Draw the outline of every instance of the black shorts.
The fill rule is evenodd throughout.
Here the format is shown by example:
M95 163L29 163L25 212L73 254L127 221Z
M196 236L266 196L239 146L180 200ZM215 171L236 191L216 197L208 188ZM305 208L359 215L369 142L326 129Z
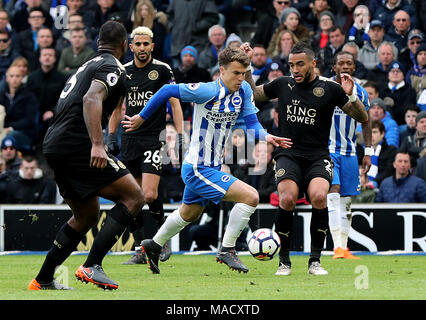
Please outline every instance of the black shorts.
M300 192L306 192L310 182L313 178L321 177L327 180L330 184L330 187L333 179L333 163L329 155L306 155L306 156L291 154L281 154L275 158L275 177L277 186L282 180L287 179L295 181L299 188Z
M95 196L101 189L109 185L120 178L130 173L122 162L109 153L106 168L100 169L90 167L90 150L89 153L59 154L45 154L48 164L52 168L59 191L63 198L68 199L83 199L91 196Z
M145 148L138 150L140 155L136 158L131 160L123 160L123 161L128 169L135 178L140 177L144 173L149 173L161 176L162 170L162 144L158 147L154 148Z

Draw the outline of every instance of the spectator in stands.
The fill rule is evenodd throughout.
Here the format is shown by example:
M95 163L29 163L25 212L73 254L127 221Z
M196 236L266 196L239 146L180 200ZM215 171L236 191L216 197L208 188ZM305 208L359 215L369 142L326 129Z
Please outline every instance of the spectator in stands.
M373 81L367 81L363 86L366 91L367 91L370 104L372 100L379 97L379 95L376 83Z
M56 31L55 40L56 38L56 44L55 48L58 52L62 52L67 47L71 46L70 38L71 34L71 30L76 29L85 29L87 38L87 29L83 21L83 15L81 14L75 13L68 16L68 23L66 28ZM91 46L92 39L88 38L86 45Z
M408 0L384 0L381 5L375 12L373 19L381 20L384 24L386 31L391 29L395 14L400 10L405 10L411 18L411 23L415 28L417 25L417 18L416 13L414 9L411 5Z
M19 175L14 179L12 179L7 189L7 202L13 204L54 204L56 201L56 185L53 179L43 176L43 171L39 168L37 160L34 156L28 155L23 157L21 165L20 164Z
M280 61L286 70L284 73L285 75L289 75L288 57L293 46L299 41L292 31L288 30L282 30L278 36L279 41L276 44L269 56L275 61Z
M368 32L369 28L370 16L369 8L365 5L357 5L354 10L353 15L354 22L349 31L348 36L348 41L356 43L359 48L363 46L365 40L368 40Z
M253 151L252 160L245 164L237 166L233 173L235 176L258 190L260 203L269 203L271 193L276 192L275 178L275 172L273 168L272 157L272 153L274 149L273 145L267 143L262 141L256 143Z
M25 6L15 11L10 22L13 29L18 33L22 31L33 27L31 22L34 20L43 20L42 24L52 29L53 23L53 19L48 12L45 11L42 7L42 0L25 0ZM35 9L42 12L43 18L40 18L38 14L37 17L32 17L31 13Z
M375 81L378 87L383 86L388 82L388 72L390 67L393 62L397 60L398 54L398 50L393 43L387 41L383 41L378 48L378 55L379 63L372 69L368 72L367 76L367 80Z
M84 1L82 0L67 0L66 3L66 5L68 9L68 17L69 17L74 14L79 14L79 15L83 14L83 9ZM69 24L69 21L68 22Z
M227 37L225 44L225 47L228 48L228 47L235 48L239 48L243 42L242 43L242 39L237 35L238 34L232 33Z
M260 77L257 83L262 84L268 83L277 78L286 75L286 76L290 76L289 66L285 66L278 60L272 60L267 66L265 77ZM258 109L260 104L258 103L257 102Z
M251 60L251 69L253 77L253 79L257 86L257 81L261 78L265 78L267 73L267 66L271 61L271 60L267 55L266 49L260 44L258 44L253 47L253 54Z
M421 111L419 107L415 105L408 105L405 110L405 124L401 126L399 126L400 134L400 142L404 141L407 136L414 136L416 132L416 120L417 116Z
M45 22L46 18L46 14L41 8L37 7L33 8L29 11L28 21L31 27L17 33L17 48L21 55L25 57L28 61L30 65L30 69L33 68L32 62L35 58L39 45L37 41L37 35L38 31L42 28Z
M197 66L198 58L198 53L195 47L191 46L187 46L182 49L180 57L181 61L180 65L176 68L173 68L173 72L175 76L176 83L190 83L207 82L211 81L210 74L207 70L201 68ZM185 120L192 118L192 107L190 103L181 103L182 108Z
M267 49L273 35L280 24L280 19L282 11L287 8L291 6L291 0L272 0L273 7L268 7L268 11L256 22L258 26L254 35L251 41L251 47L257 44L262 44Z
M380 63L378 55L378 49L384 39L385 31L383 23L379 20L372 20L369 26L368 33L368 40L365 40L363 45L360 49L358 59L368 70L372 70Z
M115 0L97 0L97 3L95 5L94 10L90 10L86 11L85 15L84 20L87 25L90 39L95 39L98 35L100 27L106 22L110 19L111 14L116 13L120 14L120 9L117 5Z
M216 4L215 4L214 0L173 0L168 8L167 13L170 24L170 33L171 39L170 58L172 61L172 67L176 67L179 65L180 61L179 57L182 50L186 45L192 45L199 53L208 43L208 29L219 22L219 17Z
M426 184L424 180L416 176L410 174L411 165L410 162L410 157L408 153L398 152L395 157L395 160L393 164L395 169L395 174L383 180L376 198L376 202L395 203L422 203L426 202Z
M416 57L416 53L418 48L424 39L423 34L419 29L414 29L409 32L407 40L407 48L404 49L399 55L398 61L402 63L407 71L411 69L416 63L417 65Z
M2 140L1 145L1 156L3 160L4 158L5 163L5 167L6 171L12 175L13 175L17 174L21 163L21 159L20 154L18 151L18 146L15 139L11 136L7 136Z
M313 0L310 4L310 9L309 13L305 16L304 15L303 22L304 24L310 31L315 32L320 28L320 21L321 15L322 13L327 11L331 13L332 14L329 10L332 10L331 9L328 3L328 0ZM334 15L333 14L333 19L334 19Z
M167 161L163 161L163 167L159 187L159 195L164 201L169 203L180 202L182 199L185 185L184 184L181 177L181 165L178 154L178 147L176 143L177 139L177 132L173 122L166 123L166 136L165 155L163 155L163 159L167 159Z
M404 115L405 109L408 104L416 104L416 93L414 89L409 85L405 81L405 71L403 65L399 62L395 60L388 69L388 82L384 85L378 87L379 92L379 96L383 99L387 97L391 98L394 102L392 107L388 109L391 112L392 118L396 121L398 125L404 125L405 123Z
M384 39L393 43L397 48L400 52L407 47L407 40L408 36L411 26L410 17L408 13L403 10L400 10L395 13L393 20L393 26L388 29Z
M418 177L426 181L426 149L425 149L420 152L420 156L417 160L417 163L414 174Z
M71 46L64 49L61 54L58 65L58 71L62 73L67 77L68 77L77 70L80 66L93 57L95 53L90 47L86 45L87 41L85 30L81 28L71 30L71 36L70 38Z
M19 54L17 51L13 49L10 34L5 30L0 30L0 81L3 80L7 69L9 68L15 58L19 56Z
M292 7L290 7L283 10L280 17L280 25L274 32L267 48L267 52L272 52L275 47L280 40L279 35L282 30L289 30L293 32L299 41L310 42L310 32L308 28L301 23L301 16L298 10Z
M323 76L328 78L332 76L332 72L333 58L337 52L341 51L345 42L345 35L342 28L336 25L331 28L329 34L329 41L325 48L320 49L316 59L319 60L321 67L321 73Z
M33 139L36 133L36 127L35 122L39 107L39 103L33 92L26 89L22 82L23 77L19 68L13 66L7 70L6 77L7 86L4 90L0 92L0 104L5 106L6 111L5 124L4 124L7 137L8 136L13 136L17 143L19 151L29 151L32 149Z
M363 4L363 0L343 0L341 1L335 2L336 5L339 4L341 5L333 10L337 11L336 12L336 25L340 26L342 29L343 33L345 36L349 35L349 31L354 21L353 13L357 5L362 4Z
M391 115L386 109L386 105L384 101L379 98L374 98L370 103L371 106L369 110L369 116L371 121L378 120L384 124L385 128L385 136L386 140L389 145L394 145L397 149L399 146L399 131L397 123L393 120Z
M417 160L420 156L420 152L426 148L426 111L422 111L417 115L416 120L416 133L412 136L408 136L402 141L400 146L399 151L410 154L410 162L413 168L417 166Z
M225 28L220 25L215 25L210 27L208 31L209 44L200 52L199 59L199 63L198 63L200 67L209 71L213 67L218 63L218 54L223 50L225 46L226 36L226 32Z
M374 120L371 125L372 127L372 146L374 150L374 153L371 157L371 161L372 165L367 173L368 182L365 182L365 186L374 189L378 188L384 179L392 175L394 171L393 164L394 159L398 149L392 145L388 145L385 136L385 128L383 123L378 120ZM364 154L364 148L358 145L357 150L358 161L361 165Z
M426 87L426 43L420 45L417 49L415 57L417 63L411 68L407 74L406 79L407 83L416 91L416 101L420 106L419 100L421 95L424 91Z
M134 11L134 17L133 26L132 30L139 26L143 26L147 27L152 30L154 35L153 40L155 47L153 51L153 58L163 61L167 59L164 54L165 47L165 43L168 32L167 27L167 22L168 20L166 15L163 11L159 10L155 10L154 6L150 0L141 0L137 2L136 7Z
M41 142L47 130L49 124L54 115L54 110L57 102L68 78L56 69L56 52L54 48L47 47L40 50L40 68L29 74L27 87L34 92L40 104L39 111L39 117L37 120L37 133L33 140L36 145Z
M334 14L330 11L327 10L322 12L319 16L319 25L312 38L311 45L316 53L320 50L325 48L329 42L329 32L335 24L335 19Z
M11 40L11 48L12 46L15 50L16 48L16 31L10 28L10 23L9 14L7 10L3 9L0 6L0 31L7 31Z

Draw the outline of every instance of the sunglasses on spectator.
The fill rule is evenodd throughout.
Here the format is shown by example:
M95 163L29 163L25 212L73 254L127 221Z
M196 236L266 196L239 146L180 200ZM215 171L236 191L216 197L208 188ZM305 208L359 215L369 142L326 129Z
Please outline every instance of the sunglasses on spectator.
M411 40L410 43L411 44L421 44L421 41L419 40L415 41Z
M288 1L276 1L277 4L282 5L288 5L291 3Z
M7 43L9 40L9 38L4 38L6 39L0 39L0 42Z
M3 147L2 150L15 150L15 148L11 146L5 146L7 147Z
M407 20L408 19L400 18L402 19L397 19L394 21L401 22L406 22Z

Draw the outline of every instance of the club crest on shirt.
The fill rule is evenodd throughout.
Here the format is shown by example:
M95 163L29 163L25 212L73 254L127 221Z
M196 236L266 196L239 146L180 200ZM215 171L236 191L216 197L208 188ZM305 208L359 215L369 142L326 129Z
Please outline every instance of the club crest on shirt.
M240 96L236 96L232 97L231 101L234 106L240 106L242 104L242 100Z
M286 173L286 170L282 168L281 167L278 171L277 170L275 175L277 179L278 178L282 176Z
M158 71L154 70L153 70L149 72L148 77L150 80L154 80L158 79L159 75Z
M221 177L221 180L224 182L229 182L231 178L229 177L231 176L225 175Z
M320 87L315 87L313 90L313 94L317 97L322 97L324 94L324 89Z

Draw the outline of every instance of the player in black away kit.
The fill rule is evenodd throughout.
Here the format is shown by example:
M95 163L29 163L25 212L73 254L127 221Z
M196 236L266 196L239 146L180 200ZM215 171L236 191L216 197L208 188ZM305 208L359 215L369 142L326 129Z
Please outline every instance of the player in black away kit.
M157 230L164 221L163 203L158 194L158 189L162 168L160 133L166 128L166 112L167 108L166 104L154 113L151 118L136 130L131 132L123 132L121 140L121 159L141 186L150 211L157 224ZM173 73L169 65L152 58L154 47L152 31L146 27L138 27L132 31L130 48L134 55L134 59L125 65L127 74L126 83L126 115L133 116L141 111L149 100L163 85L175 82ZM139 244L144 240L143 227L143 215L139 214L129 227L135 239L135 255L122 264L146 264L146 257ZM108 148L110 152L118 154L119 150L115 135L121 120L121 113L118 111L113 113L109 123ZM179 100L172 97L169 101L172 109L173 119L177 132L182 138L183 115ZM161 261L167 260L171 253L170 241L162 248Z
M341 74L341 85L326 78L315 76L314 69L316 62L312 48L301 42L294 46L289 56L289 65L293 77L281 77L267 84L256 87L249 71L246 75L246 79L253 89L255 100L265 100L278 98L279 112L279 126L280 136L291 138L294 146L290 149L277 148L273 156L276 163L275 175L279 197L279 207L275 225L276 230L281 239L280 262L276 275L289 275L291 271L290 253L294 209L300 193L306 193L312 205L312 213L310 229L311 241L311 252L308 264L308 273L316 275L325 275L329 273L320 265L320 257L328 226L327 194L331 185L333 174L333 166L328 149L328 142L333 113L335 106L339 107L350 116L363 124L368 121L368 116L364 106L353 91L354 81L348 74ZM250 57L252 50L248 44L243 44L242 47Z
M118 284L107 277L102 268L102 260L144 204L144 200L141 188L125 166L112 155L105 151L102 129L107 125L109 117L115 108L121 108L125 89L124 85L126 74L125 69L118 60L124 56L127 48L127 34L125 28L118 22L109 21L100 28L98 44L99 54L81 66L68 80L57 103L56 115L46 134L43 144L43 151L53 171L61 194L71 209L73 214L69 221L62 226L57 235L36 278L32 280L28 288L32 290L53 289L72 289L61 284L54 280L55 268L63 263L74 250L87 232L96 224L100 211L99 196L116 202L102 228L97 234L86 261L76 272L77 279L86 282L91 282L105 289L118 289Z

